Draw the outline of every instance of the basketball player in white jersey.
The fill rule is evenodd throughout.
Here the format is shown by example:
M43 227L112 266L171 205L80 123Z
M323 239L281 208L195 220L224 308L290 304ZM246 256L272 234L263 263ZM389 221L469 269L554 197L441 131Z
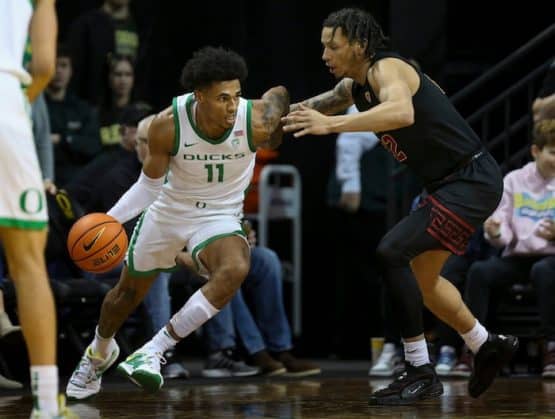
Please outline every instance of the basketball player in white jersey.
M143 170L138 180L122 197L108 213L123 223L146 209L135 227L120 280L104 299L96 334L69 381L66 392L69 398L83 399L100 392L101 376L118 358L119 349L113 337L122 324L143 299L158 272L176 268L175 257L186 246L200 269L210 280L193 295L154 338L119 365L118 369L139 385L150 391L159 389L164 382L159 368L163 353L215 315L232 297L248 273L250 262L249 247L241 227L243 200L252 176L256 149L260 147L276 148L282 141L280 117L289 111L289 97L286 88L275 87L267 91L260 100L246 100L241 97L241 82L247 77L247 67L243 58L234 52L221 48L205 47L195 53L184 67L181 81L188 93L173 99L172 105L154 118L148 131L149 152L143 164Z
M71 417L71 413L58 405L58 372L56 364L56 326L54 302L48 279L44 254L46 242L48 222L44 189L32 132L29 102L34 100L46 86L54 73L57 30L57 22L53 0L22 1L18 0L0 0L0 151L0 238L7 262L9 275L16 289L18 312L29 355L31 384L34 402L31 418ZM23 67L25 48L28 37L30 37L32 55L29 74Z

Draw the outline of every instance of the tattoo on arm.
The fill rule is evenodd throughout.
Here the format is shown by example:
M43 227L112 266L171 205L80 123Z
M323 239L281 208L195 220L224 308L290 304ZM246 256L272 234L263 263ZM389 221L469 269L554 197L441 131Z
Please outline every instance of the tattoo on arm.
M353 101L351 91L351 83L344 79L336 85L334 89L314 97L301 102L303 104L322 113L330 115L340 113L349 107Z
M265 93L262 97L263 102L262 123L264 130L268 135L265 146L271 148L276 148L281 144L283 135L281 117L285 115L289 112L289 107L290 101L288 92L285 88L280 86L271 89Z

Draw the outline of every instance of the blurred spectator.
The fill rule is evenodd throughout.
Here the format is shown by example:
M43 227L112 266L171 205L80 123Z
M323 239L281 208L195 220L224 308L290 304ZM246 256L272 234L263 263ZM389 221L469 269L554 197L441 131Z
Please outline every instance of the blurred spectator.
M203 370L202 374L207 377L241 376L254 375L260 372L265 375L277 375L285 373L290 376L307 376L321 373L320 367L310 362L298 359L291 352L293 348L291 329L285 312L282 289L283 280L281 263L276 253L270 249L256 245L256 234L247 223L246 229L251 247L251 264L249 272L241 287L228 305L204 325L203 329L210 354ZM236 332L252 361L253 368L240 361L235 351L237 344ZM187 266L183 258L178 260Z
M101 150L98 121L96 113L91 107L68 90L68 86L73 74L72 63L68 51L63 46L59 46L57 51L56 66L56 71L46 90L45 96L50 120L51 142L54 146L54 153L56 180L58 186L63 187Z
M50 193L56 193L54 170L54 156L53 145L51 139L51 129L48 108L44 96L42 92L31 105L31 111L34 139L40 167L44 182L45 190Z
M139 36L134 17L131 15L129 7L130 0L105 0L100 8L86 12L76 19L69 30L68 40L71 51L75 73L72 83L72 87L78 96L95 106L99 106L104 100L108 70L107 63L110 56L114 54L122 54L130 56L133 60L137 57L139 46Z
M131 171L135 173L132 182L126 185L130 186L136 179L140 172L141 164L137 159L136 151L137 141L137 125L141 119L153 112L151 106L144 102L135 102L125 107L122 111L119 127L120 133L120 141L119 146L113 147L98 155L88 164L77 173L69 183L65 185L65 189L82 205L88 206L90 211L98 207L106 208L106 198L98 195L94 197L93 188L99 193L103 190L96 185L110 169L118 170L122 173ZM116 179L118 190L122 193L127 189L122 189L121 182L129 181L129 175L122 177L117 175ZM110 193L111 189L107 189L104 193ZM110 179L109 184L114 181ZM114 195L109 198L113 199Z
M551 63L538 95L532 106L533 118L535 122L543 119L555 119L555 58Z
M332 209L332 242L340 243L334 251L336 258L336 271L332 277L333 283L330 288L333 307L330 311L330 342L333 350L348 356L367 356L369 336L385 336L384 350L369 371L369 375L389 376L394 374L394 366L398 359L399 335L395 332L391 317L383 303L384 291L376 267L375 250L379 241L386 231L386 222L387 184L389 180L391 159L385 157L387 153L382 147L375 147L380 142L376 135L370 132L351 132L338 134L336 142L335 167L328 184L328 204ZM356 325L346 320L355 316L354 309L359 320ZM358 112L354 105L348 109L347 113ZM361 353L351 353L352 348L360 348ZM360 314L360 307L367 307L367 312ZM373 323L368 319L379 319ZM336 298L340 294L345 298Z
M116 148L121 143L122 135L120 123L122 115L127 105L131 104L134 81L134 68L131 56L115 55L109 59L109 68L107 89L107 93L102 103L99 111L100 119L100 135L103 149L102 153L108 152Z
M493 245L504 249L501 257L493 257L487 260L474 263L468 273L466 292L466 303L481 323L486 321L491 294L507 287L516 282L530 279L537 293L539 309L543 332L546 341L544 362L542 376L555 378L555 307L552 302L555 292L555 119L538 121L534 128L534 138L531 151L534 161L507 174L504 179L504 192L501 202L495 212L484 223L485 238Z

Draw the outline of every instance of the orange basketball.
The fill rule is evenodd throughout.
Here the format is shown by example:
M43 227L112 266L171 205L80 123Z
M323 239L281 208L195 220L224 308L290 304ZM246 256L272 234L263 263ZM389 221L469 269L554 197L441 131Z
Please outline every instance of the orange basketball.
M90 213L77 220L68 233L67 246L69 254L73 262L81 269L93 273L103 273L109 271L115 267L124 259L128 245L128 239L125 231L122 225L114 218L104 213Z

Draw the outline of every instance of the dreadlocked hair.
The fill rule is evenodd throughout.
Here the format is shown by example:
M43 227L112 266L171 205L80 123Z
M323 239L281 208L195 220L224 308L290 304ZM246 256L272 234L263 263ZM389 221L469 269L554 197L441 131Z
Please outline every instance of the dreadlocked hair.
M539 121L534 124L533 137L533 142L539 149L543 149L546 146L555 146L555 119L545 119Z
M334 35L337 28L341 28L343 33L347 38L350 44L357 41L365 45L365 56L371 59L377 50L387 47L389 40L384 34L380 26L371 14L361 9L355 8L344 8L330 14L323 22L323 26L333 28Z
M183 69L180 81L186 91L191 91L210 86L213 82L228 81L237 79L242 83L246 78L248 74L247 65L243 57L233 51L218 47L207 46L200 49L193 54L192 58L188 60Z

